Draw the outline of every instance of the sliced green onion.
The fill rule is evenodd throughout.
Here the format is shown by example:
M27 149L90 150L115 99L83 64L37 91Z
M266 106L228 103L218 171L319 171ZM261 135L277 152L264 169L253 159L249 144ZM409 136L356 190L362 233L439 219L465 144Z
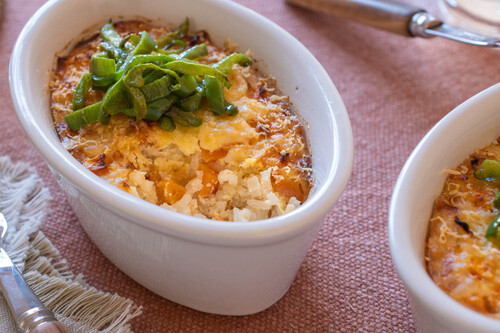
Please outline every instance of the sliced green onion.
M494 197L493 204L495 208L500 209L500 191L497 191Z
M119 47L123 49L133 49L133 46L128 46L127 42L131 41L134 45L136 45L140 42L141 36L138 35L134 33L132 33L124 37L120 42Z
M176 122L183 126L187 126L196 127L200 126L202 122L202 118L198 117L193 113L189 112L183 112L174 106L168 111L167 115L172 118Z
M168 63L168 62L176 60L176 58L166 55L137 55L127 60L120 70L116 75L121 75L125 74L137 65L146 63L161 64Z
M90 89L92 82L92 75L89 73L85 73L77 85L74 92L72 100L73 108L74 111L78 110L84 107L85 107L85 99L87 94Z
M135 48L131 53L131 56L133 56L141 54L149 54L156 49L157 46L156 43L147 32L144 31L140 33L141 37L140 41L139 42Z
M162 70L151 70L146 76L146 73L143 74L144 80L144 84L146 85L151 83L161 78L165 75L165 73L162 68Z
M170 94L172 90L172 85L173 81L174 81L172 77L168 75L164 75L163 77L149 84L142 86L141 90L145 97L148 102L164 97Z
M186 16L186 18L180 25L176 31L161 36L157 42L159 48L162 48L169 44L174 40L177 40L182 38L186 36L189 30L189 20Z
M138 65L133 68L127 73L123 79L125 84L139 88L143 87L145 84L145 80L143 74L145 71L154 70L162 71L163 73L173 77L179 83L181 79L177 73L171 70L163 68L151 63L142 64Z
M499 228L500 224L500 215L497 215L493 220L488 227L485 237L490 241L498 245L500 245L500 232Z
M120 47L121 38L116 31L111 21L110 21L101 28L101 37L112 45L116 47Z
M143 119L144 117L147 113L147 105L146 100L143 94L140 90L141 89L131 86L125 84L125 87L128 93L129 98L132 102L136 119L139 120Z
M106 90L112 86L116 81L116 77L114 75L105 77L92 76L92 87L97 90Z
M95 121L99 120L99 115L101 104L100 102L94 104L78 110L66 115L64 117L69 127L73 132Z
M227 78L226 75L221 72L213 67L206 65L184 60L178 60L174 61L168 62L160 67L164 68L169 69L182 74L187 75L210 76L217 78L219 81L223 82L224 86L230 87L230 82Z
M175 101L176 97L172 95L169 95L169 96L159 99L147 104L147 111L146 115L143 119L154 121L158 121L163 114L170 108Z
M190 95L194 92L198 85L198 83L196 79L191 75L184 75L180 78L179 82L179 86L175 89L174 94L182 98L186 97Z
M115 75L116 69L116 64L114 60L109 58L106 53L96 53L91 58L90 67L89 72L95 77L99 77L101 78Z
M116 61L116 65L119 69L125 61L128 55L127 51L124 50L112 45L111 43L107 42L103 42L100 44L100 48L104 50L108 56L110 58L114 59Z
M474 176L478 179L481 180L485 180L489 181L493 180L498 179L500 178L500 162L493 160L487 159L482 162L481 166L477 168L474 172Z
M197 59L208 55L208 51L206 46L204 43L195 46L179 54L179 59L184 59L195 60Z
M193 113L201 108L205 96L214 115L234 115L238 113L238 108L224 100L224 87L230 87L230 82L227 77L235 63L245 67L252 64L253 60L243 54L233 54L211 66L193 61L209 54L207 46L203 43L186 50L187 45L183 38L187 36L190 21L186 18L176 31L163 35L156 43L145 30L139 34L132 33L122 39L114 28L111 21L102 27L101 34L103 41L100 46L104 52L95 54L91 57L90 72L83 75L74 92L73 101L74 112L66 116L70 129L77 129L91 122L100 120L102 124L107 124L113 114L121 113L139 120L143 119L160 122L160 127L170 131L175 129L175 122L184 126L200 126L202 119ZM95 89L107 90L101 102L85 107L85 98L91 86ZM500 208L500 196L497 201ZM175 53L178 55L168 56Z
M238 53L233 53L212 66L215 68L226 75L229 75L232 69L235 64L238 64L244 67L249 66L253 64L253 60L249 57L244 54Z
M161 54L165 54L167 55L174 54L178 54L185 50L187 45L186 41L180 40L173 40L173 41L164 47L163 49L157 48L156 51L157 52ZM171 48L175 46L177 47L175 48Z
M206 96L211 110L213 114L218 115L223 115L225 112L224 97L224 93L223 88L220 82L215 78L208 75L205 79L205 96Z
M227 114L229 116L234 116L238 114L239 112L239 111L236 105L230 103L225 106L226 115Z
M130 108L131 104L128 100L126 96L126 89L122 79L114 84L111 88L109 88L103 97L100 113L100 117L101 121L109 116L117 113L122 112L122 110Z
M163 115L160 119L160 128L167 131L171 131L175 130L176 126L173 120L169 116L165 115Z
M185 112L192 112L196 111L200 109L202 105L203 94L201 93L196 93L186 98L179 100L176 104L176 106L180 109Z

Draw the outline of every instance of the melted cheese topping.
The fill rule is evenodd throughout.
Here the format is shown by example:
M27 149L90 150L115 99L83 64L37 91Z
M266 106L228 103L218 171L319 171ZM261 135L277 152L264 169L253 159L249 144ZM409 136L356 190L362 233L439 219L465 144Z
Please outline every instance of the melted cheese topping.
M478 150L468 158L454 170L444 170L449 174L442 192L435 202L429 229L429 233L426 253L427 269L433 280L447 293L456 300L474 310L500 319L500 249L485 238L487 228L499 211L492 206L495 193L500 189L500 181L485 181L476 179L473 174L478 165L485 159L494 159L500 161L500 146L495 142L491 146Z
M108 125L93 123L75 132L69 130L63 117L72 111L72 101L73 92L82 75L88 71L91 55L99 49L100 37L95 37L80 44L70 52L68 56L59 58L57 67L50 84L51 94L51 106L56 130L65 148L86 167L115 186L152 203L193 215L225 220L265 218L281 214L295 207L306 199L311 186L311 160L306 147L302 128L296 116L291 112L287 97L277 95L272 79L262 77L255 69L236 66L229 76L232 88L224 90L226 100L238 106L240 113L235 116L213 116L206 102L196 115L204 119L200 127L185 127L178 125L174 131L168 132L161 129L158 123L135 120L121 114L113 115ZM122 35L147 30L154 39L168 30L136 21L116 23L116 30ZM211 44L206 33L202 32L185 40L190 44L206 42L210 54L201 61L207 64L214 63L228 55L230 50L221 50ZM86 104L90 105L102 99L103 92L91 89L86 98Z

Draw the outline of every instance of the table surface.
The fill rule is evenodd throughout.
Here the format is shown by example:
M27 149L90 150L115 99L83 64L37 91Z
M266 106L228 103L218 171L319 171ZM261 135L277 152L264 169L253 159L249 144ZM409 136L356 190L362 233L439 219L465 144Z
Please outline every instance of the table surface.
M414 147L430 128L457 105L484 89L498 82L500 78L500 60L498 50L473 47L441 39L407 38L286 5L282 0L236 0L277 23L303 43L317 58L332 78L344 101L351 119L354 137L355 155L353 172L345 192L326 218L290 289L282 299L265 311L251 316L233 317L205 314L168 301L150 292L126 276L104 257L86 235L49 170L26 138L15 116L10 97L7 77L10 53L18 34L27 20L45 1L41 0L6 0L0 32L0 85L2 93L0 97L0 155L8 155L15 161L29 161L34 165L53 195L52 210L42 229L59 249L75 273L83 273L88 282L99 289L130 298L143 307L143 314L131 322L134 332L166 332L170 331L219 332L247 331L252 332L366 332L411 332L415 329L407 294L392 265L387 238L387 217L391 192L401 168ZM439 14L434 1L426 0L417 3L432 13ZM406 1L417 5L416 0Z

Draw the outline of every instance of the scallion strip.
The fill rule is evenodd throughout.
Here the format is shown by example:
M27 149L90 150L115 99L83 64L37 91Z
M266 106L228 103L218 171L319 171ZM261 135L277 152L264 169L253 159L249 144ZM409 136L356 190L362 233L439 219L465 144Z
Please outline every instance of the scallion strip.
M169 96L159 99L147 104L147 113L144 119L154 121L158 121L163 114L170 108L175 101L176 97L172 95L169 95Z
M66 115L64 117L66 122L71 130L75 131L95 121L99 120L99 114L102 101L83 108Z
M198 85L198 83L194 76L190 75L184 75L180 78L179 82L179 86L174 90L174 94L182 98L184 98L190 95L194 92Z
M101 37L115 47L119 47L122 39L118 34L114 28L114 27L111 21L110 21L101 28Z
M125 109L132 107L125 94L126 94L125 86L122 79L114 84L111 88L109 88L103 97L100 112L100 118L102 123L103 119L109 118L109 116L120 112Z
M213 114L218 115L223 115L225 112L224 93L223 88L220 82L215 78L208 75L205 79L205 96L206 96L211 110Z
M249 66L253 64L253 60L249 57L244 54L240 53L233 53L212 66L215 68L226 75L229 75L232 69L235 64L238 64L244 67Z
M180 109L185 112L192 112L200 109L202 105L202 104L204 89L203 87L199 86L200 90L189 96L183 99L179 100L176 104L176 106Z
M91 58L90 67L89 72L95 77L103 78L111 76L116 73L116 65L115 60L109 58L106 53L96 53Z
M120 68L126 60L128 53L127 51L115 46L108 42L103 42L100 44L100 48L104 50L110 58L115 59L117 68Z
M217 78L219 81L223 82L224 86L230 87L230 82L226 76L226 75L221 72L213 67L206 65L192 62L183 60L177 60L166 63L160 67L164 68L169 69L182 74L187 75L209 76Z
M205 43L204 43L197 45L179 54L178 58L180 59L184 59L195 60L197 59L208 55L208 51Z
M123 38L120 42L120 43L119 47L122 49L133 49L133 46L129 44L126 43L130 41L135 45L136 45L140 42L141 36L138 35L134 33L131 33Z
M131 56L133 56L141 54L149 54L157 48L156 42L155 42L147 32L143 31L140 33L141 37L139 42L135 48L131 53Z
M494 207L498 209L500 209L500 191L497 191L494 197L493 204Z
M482 164L474 171L474 175L477 179L490 181L496 179L500 179L500 162L499 162L495 160L487 159L482 162Z
M168 111L167 115L181 125L186 126L196 127L200 126L202 122L202 118L201 118L190 112L183 112L174 106Z
M88 92L89 91L92 84L92 75L89 73L85 73L77 85L74 92L72 100L73 108L74 111L81 109L86 106L85 105L85 99Z
M166 115L163 115L160 119L160 128L167 131L171 131L175 130L176 126L172 118Z
M186 18L180 25L176 31L172 32L171 32L160 37L157 42L159 48L162 48L169 44L174 40L180 39L186 36L189 30L189 20L186 16Z
M234 116L238 114L239 112L239 111L236 105L229 103L225 106L226 115L227 114L229 116Z
M143 93L139 90L141 89L131 86L125 84L125 87L128 93L129 98L132 102L136 119L139 120L143 119L144 117L147 113L147 105L146 100Z
M151 101L167 96L171 93L173 78L168 75L164 75L163 77L149 84L142 86L141 90L145 97L147 102Z
M167 63L176 60L176 58L166 55L136 55L128 60L122 67L118 73L117 71L117 75L121 77L122 75L127 73L133 68L138 65L146 63L161 64Z

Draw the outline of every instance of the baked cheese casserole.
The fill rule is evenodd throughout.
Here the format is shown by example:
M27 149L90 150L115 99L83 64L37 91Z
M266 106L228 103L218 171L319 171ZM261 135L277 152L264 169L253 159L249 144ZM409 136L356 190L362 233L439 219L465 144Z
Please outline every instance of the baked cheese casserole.
M116 23L109 23L95 36L81 42L67 54L57 58L57 65L50 82L51 106L55 128L63 145L78 161L95 174L128 193L170 210L203 218L230 221L246 221L264 219L289 212L307 199L312 183L311 162L302 125L292 110L288 97L279 93L272 77L262 75L250 64L254 61L247 55L232 53L236 48L229 40L222 49L211 43L208 34L202 31L191 35L186 33L186 21L175 31L138 21L125 21Z
M500 319L500 196L500 146L496 140L490 146L477 150L455 169L446 170L448 176L442 192L435 202L431 219L425 257L429 274L438 286L453 298L464 305L481 313Z

